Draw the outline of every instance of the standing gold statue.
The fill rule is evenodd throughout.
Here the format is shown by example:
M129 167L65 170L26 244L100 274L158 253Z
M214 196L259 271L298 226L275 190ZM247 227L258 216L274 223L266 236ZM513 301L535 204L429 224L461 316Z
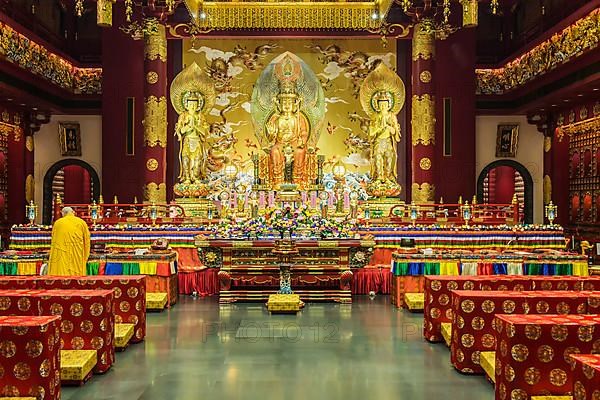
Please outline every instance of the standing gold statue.
M186 185L199 183L206 178L208 173L209 149L208 139L210 132L210 125L204 115L212 109L216 97L214 86L205 76L198 64L193 63L176 76L171 85L170 95L173 106L179 115L175 128L175 133L180 143L179 159L180 167L179 182Z
M316 176L316 162L314 153L324 119L325 109L324 93L320 81L307 64L294 54L285 52L271 61L261 73L254 87L251 102L251 111L258 141L265 152L268 166L267 182L270 187L277 189L283 184L293 183L302 188L314 183Z
M303 184L306 180L306 156L308 149L309 130L307 120L300 112L300 100L295 90L294 82L282 82L280 92L274 100L276 107L276 111L267 123L267 137L271 145L269 152L269 161L270 179L273 185L277 186L283 183Z
M186 184L198 182L205 179L207 175L207 139L210 127L201 111L204 102L201 94L194 92L187 92L184 96L184 111L179 115L175 129L175 133L180 143L180 152L179 157L181 169L180 167L179 181Z
M365 79L360 89L360 100L364 111L369 116L368 139L370 144L371 162L371 182L368 188L369 194L376 197L389 196L396 196L400 194L401 188L397 181L397 144L401 138L400 127L397 120L397 115L400 111L405 101L405 88L403 82L394 72L381 62Z

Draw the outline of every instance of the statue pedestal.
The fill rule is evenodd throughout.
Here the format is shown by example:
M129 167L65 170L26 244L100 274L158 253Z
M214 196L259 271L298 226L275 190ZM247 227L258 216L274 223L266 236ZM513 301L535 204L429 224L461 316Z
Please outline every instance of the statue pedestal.
M364 207L368 207L369 211L369 218L387 218L392 208L397 205L404 205L406 202L395 197L381 197L383 198L369 199Z
M212 200L201 198L180 198L175 200L175 203L181 206L184 210L187 218L199 218L214 219L218 217L218 212Z

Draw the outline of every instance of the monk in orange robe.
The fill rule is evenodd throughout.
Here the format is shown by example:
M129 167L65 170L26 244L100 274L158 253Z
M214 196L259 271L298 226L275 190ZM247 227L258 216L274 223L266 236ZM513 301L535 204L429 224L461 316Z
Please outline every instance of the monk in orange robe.
M81 219L75 216L73 209L69 207L65 207L62 211L63 217L57 220L53 226L51 246L48 270L48 275L71 276L81 276L86 275L86 268L90 250L90 234L87 224Z

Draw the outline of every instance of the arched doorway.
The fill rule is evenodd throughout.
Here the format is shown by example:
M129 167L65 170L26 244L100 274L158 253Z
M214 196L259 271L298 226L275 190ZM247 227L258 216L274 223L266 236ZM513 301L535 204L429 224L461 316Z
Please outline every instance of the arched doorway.
M533 224L533 180L531 175L527 169L521 164L513 160L502 159L493 162L484 167L479 176L477 182L477 196L478 202L499 203L504 203L509 202L515 192L523 206L523 222L529 224Z
M93 200L98 200L100 191L100 181L97 173L92 166L84 161L77 159L64 159L52 165L45 174L43 184L43 210L42 219L44 224L49 225L52 223L53 208L53 203L57 193L60 193L65 203L85 204L89 203Z

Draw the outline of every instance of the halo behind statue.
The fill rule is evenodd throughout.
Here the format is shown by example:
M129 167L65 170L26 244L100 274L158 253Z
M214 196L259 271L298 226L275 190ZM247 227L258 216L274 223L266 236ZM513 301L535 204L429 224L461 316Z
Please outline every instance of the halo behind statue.
M311 144L316 146L323 123L325 111L325 96L320 82L313 70L300 58L291 52L285 52L273 59L263 70L257 80L252 94L251 105L251 112L257 138L262 146L269 144L266 135L266 123L276 110L274 99L292 95L292 93L287 93L291 87L300 100L300 110L306 117L310 125L311 133ZM280 93L282 89L285 93Z
M367 76L363 82L360 89L360 100L362 108L367 115L372 118L378 111L377 101L385 99L389 99L392 103L389 111L394 114L398 114L402 108L405 102L405 86L401 78L381 61L378 66L371 72Z
M194 62L179 73L173 80L170 87L170 97L172 105L179 115L185 110L185 103L188 99L192 99L199 96L203 97L199 103L199 107L202 112L207 113L213 108L216 96L214 85L207 77L199 66Z

